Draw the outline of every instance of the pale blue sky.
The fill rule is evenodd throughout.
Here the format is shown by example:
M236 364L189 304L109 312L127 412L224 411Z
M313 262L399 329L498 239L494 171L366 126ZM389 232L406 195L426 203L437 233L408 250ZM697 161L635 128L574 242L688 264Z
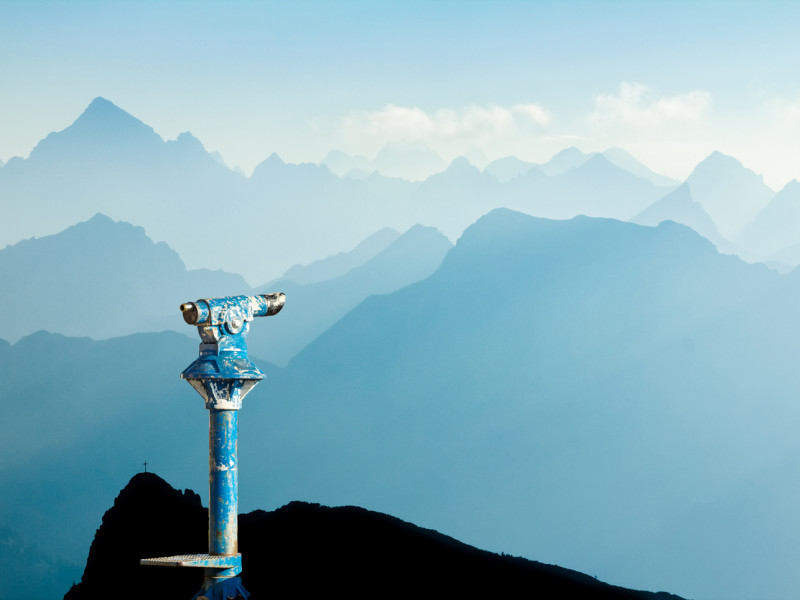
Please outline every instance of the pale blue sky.
M0 1L0 159L27 154L42 136L69 125L95 96L102 95L149 124L166 139L188 129L207 146L248 171L274 151L289 161L321 160L331 147L372 156L389 140L424 142L448 159L458 154L482 152L488 160L510 154L541 161L571 143L588 152L619 144L657 170L680 178L713 149L729 153L766 177L775 188L800 175L800 105L800 2L586 2L208 2Z

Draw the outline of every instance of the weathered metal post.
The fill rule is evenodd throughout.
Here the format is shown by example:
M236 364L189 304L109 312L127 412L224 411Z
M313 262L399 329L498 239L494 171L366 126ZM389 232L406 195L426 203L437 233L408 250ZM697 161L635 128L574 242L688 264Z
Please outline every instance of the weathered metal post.
M238 576L243 565L238 550L237 516L238 512L238 413L244 397L265 375L248 359L245 338L253 317L275 315L285 304L285 294L278 293L255 296L239 296L205 299L184 303L180 308L186 323L197 326L201 339L198 358L181 374L204 399L209 413L209 555L182 555L159 558L142 559L140 564L151 565L204 567L205 571L204 584L193 600L227 600L238 595L249 597Z

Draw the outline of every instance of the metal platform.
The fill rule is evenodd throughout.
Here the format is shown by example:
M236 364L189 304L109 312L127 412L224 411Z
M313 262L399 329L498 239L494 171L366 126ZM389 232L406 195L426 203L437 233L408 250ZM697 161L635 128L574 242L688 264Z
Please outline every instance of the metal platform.
M140 559L140 565L151 565L181 567L198 567L209 568L228 569L237 567L241 570L241 554L229 555L189 554L185 555L177 555L165 557Z

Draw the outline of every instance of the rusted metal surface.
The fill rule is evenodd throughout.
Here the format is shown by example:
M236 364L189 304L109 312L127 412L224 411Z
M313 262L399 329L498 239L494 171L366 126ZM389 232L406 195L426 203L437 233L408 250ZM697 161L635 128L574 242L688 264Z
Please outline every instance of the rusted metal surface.
M225 573L228 577L237 575L241 570L241 554L223 556L207 554L192 554L190 555L178 555L166 557L143 559L140 560L140 564L145 565L170 566L177 567L190 567L209 568L217 570L221 570L218 575Z
M209 554L229 555L238 553L238 530L237 525L238 505L237 411L211 409L209 415Z
M187 566L206 568L203 587L193 600L225 600L239 595L249 597L237 576L241 571L241 556L238 552L238 413L244 397L265 375L248 359L245 338L254 317L276 315L285 304L285 294L278 293L255 296L238 296L204 299L184 303L179 307L187 324L197 326L201 341L198 358L180 374L204 398L209 414L209 555L182 555L140 560L142 565Z

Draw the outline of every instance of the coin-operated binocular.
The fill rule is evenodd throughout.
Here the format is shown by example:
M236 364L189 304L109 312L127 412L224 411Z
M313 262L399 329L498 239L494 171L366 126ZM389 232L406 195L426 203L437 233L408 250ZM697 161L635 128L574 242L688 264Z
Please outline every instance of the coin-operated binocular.
M185 303L180 306L184 319L188 324L197 326L202 342L199 349L199 357L181 374L181 378L186 379L206 401L206 408L237 410L241 408L243 398L264 375L248 358L245 338L254 317L275 315L281 310L285 302L285 295L280 293L255 296L237 296L199 300Z
M238 576L242 568L241 556L238 552L238 425L237 412L242 406L242 399L265 375L248 359L245 338L254 317L276 315L286 302L284 293L204 299L185 303L179 307L187 324L197 326L201 341L198 358L180 374L204 398L209 414L209 553L205 555L184 555L140 560L141 564L203 567L205 571L204 584L193 600L225 600L239 596L249 597Z

